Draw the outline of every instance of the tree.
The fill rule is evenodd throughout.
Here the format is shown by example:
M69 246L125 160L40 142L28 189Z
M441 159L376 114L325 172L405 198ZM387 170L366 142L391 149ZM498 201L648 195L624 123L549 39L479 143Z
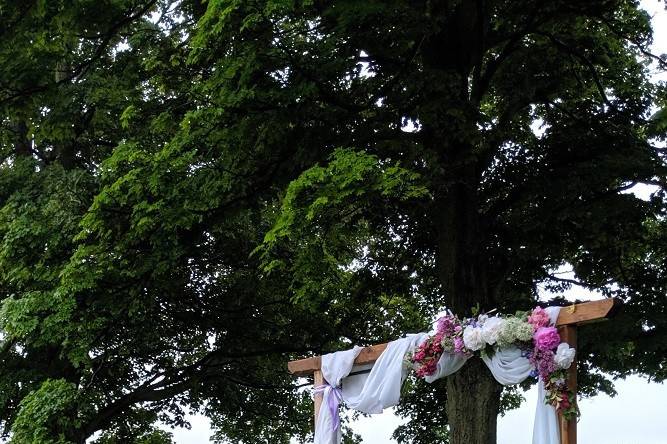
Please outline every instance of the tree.
M277 198L291 180L328 154L287 146L284 140L301 139L312 129L306 117L318 109L318 103L304 102L290 116L281 107L288 99L276 78L253 75L251 65L228 63L220 70L221 48L207 46L196 25L207 9L197 1L117 1L101 2L0 2L2 86L0 90L2 154L0 204L0 278L2 282L0 404L2 434L17 443L82 442L95 435L96 442L170 442L170 435L156 429L156 421L184 427L186 411L206 412L217 426L221 440L238 442L252 436L274 442L289 442L291 436L307 437L311 415L307 393L296 392L284 367L285 355L340 348L341 340L386 339L404 328L372 337L352 306L342 303L326 312L292 302L284 277L263 278L259 256L252 254L275 219ZM375 298L358 305L375 312L381 301ZM421 322L416 313L405 322Z
M154 429L156 419L182 426L187 409L203 411L212 418L220 440L288 442L290 436L307 437L310 417L307 394L297 390L283 369L288 356L338 349L348 344L387 340L407 330L421 329L444 304L463 316L475 305L509 311L534 305L536 283L567 286L552 270L565 263L573 265L580 284L624 298L628 303L614 333L596 326L608 341L581 343L582 377L590 391L608 387L593 369L623 375L634 371L664 379L665 306L667 243L665 239L664 152L650 144L653 137L665 137L663 118L649 119L652 108L665 105L665 89L648 82L649 18L632 2L513 1L387 2L252 0L69 1L0 1L1 126L0 253L2 356L0 408L3 432L15 442L81 442L100 430L99 442L169 442L169 436ZM447 418L421 405L417 417L451 424L436 431L454 442L493 442L501 391L484 369L471 363L438 390L438 401L447 400ZM638 182L662 187L648 203L623 192ZM439 439L426 433L419 442ZM539 136L530 126L542 123Z
M626 300L623 317L611 327L601 327L579 346L588 390L611 387L594 369L620 376L636 371L664 379L665 317L664 241L665 183L664 149L651 145L664 135L663 117L650 120L655 107L664 106L665 86L650 84L648 66L654 62L663 70L666 62L646 51L651 37L649 19L633 2L497 2L489 1L405 2L322 2L277 12L269 7L263 9L269 23L301 30L279 35L270 51L282 51L286 89L302 76L313 81L327 110L355 113L358 117L343 129L351 140L345 156L360 156L375 164L376 174L360 173L357 162L344 162L336 153L328 166L312 169L290 185L278 223L267 239L267 270L280 268L293 276L293 286L301 299L320 301L335 300L334 294L354 276L380 282L398 266L414 282L408 291L428 305L439 304L466 316L473 306L510 312L535 305L538 282L557 290L574 284ZM447 380L447 415L452 443L493 443L501 391L481 363L473 362ZM388 172L400 166L410 171L402 183L428 192L394 196L377 185L375 177L385 172L393 189L400 189ZM658 186L650 201L645 202L625 192L640 183ZM238 2L234 11L257 20L256 6ZM565 264L571 265L578 279L561 279L554 271ZM227 21L212 5L207 16L218 23ZM283 258L286 246L297 249L286 259L271 259L272 253ZM337 285L322 292L322 275ZM433 283L440 285L441 297L434 297ZM335 63L341 65L336 73L327 69ZM419 442L438 442L433 435Z
M168 435L154 429L155 420L182 426L186 410L207 410L212 415L241 415L281 443L300 430L306 434L310 412L298 406L306 397L293 393L286 372L274 372L283 365L283 353L321 349L330 333L306 328L313 320L326 322L326 316L314 316L292 305L277 281L261 281L252 251L268 228L267 203L292 169L265 153L273 146L235 145L261 120L261 113L228 127L219 124L236 112L222 107L238 97L220 97L209 103L205 90L208 65L187 65L194 24L204 11L198 2L117 1L111 2L5 2L0 3L3 25L0 55L2 62L2 155L0 203L0 247L2 356L0 409L3 435L18 443L81 442L101 430L100 442L170 442ZM262 402L275 408L257 409ZM201 79L192 85L192 75Z

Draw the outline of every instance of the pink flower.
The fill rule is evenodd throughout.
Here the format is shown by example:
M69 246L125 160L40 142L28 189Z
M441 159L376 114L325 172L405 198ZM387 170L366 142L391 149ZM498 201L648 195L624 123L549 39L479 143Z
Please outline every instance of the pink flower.
M550 320L549 316L543 308L538 307L533 310L531 314L528 318L528 322L533 325L533 330L535 331L541 327L546 327L550 324Z
M558 408L561 409L568 409L571 405L569 399L568 393L567 391L563 391L560 395L562 399L560 401Z
M560 337L556 328L552 327L541 327L536 330L533 338L536 348L541 351L554 350L560 343Z
M423 377L431 375L437 370L437 360L433 359L430 359L423 363L416 369L416 375L419 377Z
M427 371L425 366L420 366L415 372L418 377L423 377L428 375Z

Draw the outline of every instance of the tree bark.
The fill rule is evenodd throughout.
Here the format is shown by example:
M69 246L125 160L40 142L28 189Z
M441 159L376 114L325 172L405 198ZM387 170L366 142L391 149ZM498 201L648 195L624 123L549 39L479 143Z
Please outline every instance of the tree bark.
M481 225L477 201L477 180L474 168L470 167L459 169L463 174L457 179L458 183L450 187L439 204L440 210L438 249L438 266L447 306L460 316L469 316L471 307L478 306L483 310L489 310L493 304L487 287L486 262L483 249L484 234ZM450 444L494 444L496 440L496 429L501 389L481 360L472 358L461 370L447 379L447 413L450 426Z
M69 170L75 166L76 156L76 140L62 140L54 146L55 157L56 159L64 169ZM56 85L66 81L71 74L71 68L66 58L64 58L59 62L57 63L54 72L54 80Z
M480 164L475 146L478 133L479 104L470 98L470 82L474 72L480 71L488 25L483 1L458 2L453 9L439 9L437 2L433 4L431 14L441 15L444 24L439 33L432 36L424 43L422 59L425 72L434 80L428 96L429 104L420 116L426 147L438 161L434 183L435 200L434 219L437 235L437 259L438 273L444 295L443 304L460 316L470 316L472 308L477 306L482 310L491 310L495 305L489 287L487 272L488 266L485 250L488 240L485 235L484 222L481 218L478 191L481 181ZM451 444L495 444L501 388L480 359L471 359L463 368L447 379L447 409Z
M470 359L463 368L447 378L447 411L450 427L450 444L496 444L496 437L497 415L499 410L501 387L493 378L489 371L480 359Z
M14 146L14 152L17 157L28 157L32 155L31 150L31 142L28 136L28 128L24 120L19 119L11 125L15 135Z

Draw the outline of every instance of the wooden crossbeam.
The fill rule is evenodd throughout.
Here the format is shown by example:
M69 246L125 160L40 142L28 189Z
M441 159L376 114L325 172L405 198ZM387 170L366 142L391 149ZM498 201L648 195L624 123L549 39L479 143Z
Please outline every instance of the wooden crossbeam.
M289 372L296 376L305 376L310 375L321 369L321 356L316 356L314 357L288 362L288 368ZM360 365L371 364L375 362L386 348L388 344L385 343L374 345L363 348L360 353L354 361L355 365Z
M610 298L597 301L586 302L569 306L563 307L560 312L556 324L557 328L568 325L579 325L602 320L611 317L620 303L617 299ZM309 358L288 362L288 371L295 376L308 376L321 369L321 356L315 356ZM355 361L355 365L361 365L374 363L385 349L388 344L384 343L366 347L362 350Z

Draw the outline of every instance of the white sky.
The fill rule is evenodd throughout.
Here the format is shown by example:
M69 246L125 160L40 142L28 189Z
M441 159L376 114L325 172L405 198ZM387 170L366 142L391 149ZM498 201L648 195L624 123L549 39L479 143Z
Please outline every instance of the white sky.
M580 401L581 416L578 426L579 442L598 444L667 444L667 385L648 382L640 377L630 377L616 382L617 397L612 398L602 395ZM532 426L537 397L536 388L525 393L526 402L519 408L510 412L504 417L499 418L498 429L498 444L530 444L532 439ZM361 419L354 424L353 429L362 436L364 444L388 444L395 443L390 437L396 427L402 420L388 411L383 414ZM654 40L654 52L658 54L667 53L667 14L664 3L657 0L642 0L641 5L653 16ZM177 444L197 444L209 442L211 433L210 424L207 418L198 415L190 418L192 426L191 430L177 429L172 431ZM584 299L580 289L574 289L566 297ZM647 194L647 189L638 189L637 194L643 197ZM667 74L661 74L655 79L667 80ZM589 294L588 298L597 298L596 294Z

